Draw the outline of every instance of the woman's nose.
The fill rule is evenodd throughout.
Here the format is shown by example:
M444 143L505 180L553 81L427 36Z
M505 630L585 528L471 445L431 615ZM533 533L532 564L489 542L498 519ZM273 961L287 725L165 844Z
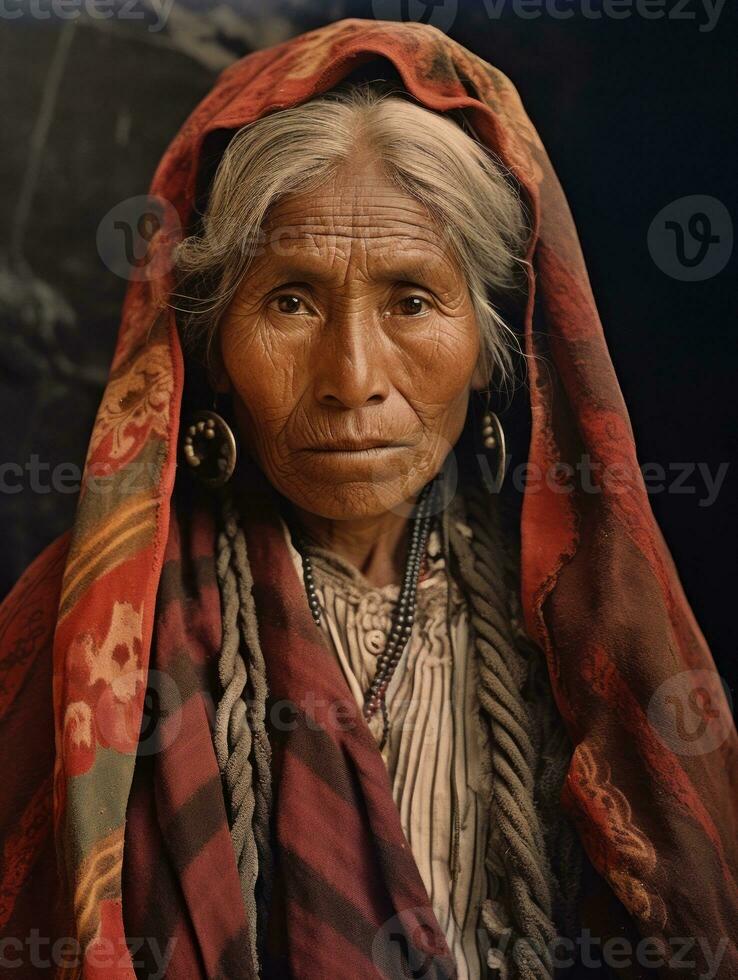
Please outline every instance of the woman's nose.
M389 383L383 367L383 358L371 325L359 318L356 322L333 323L324 333L317 351L316 398L322 405L353 409L373 404L379 404L387 398L389 393Z

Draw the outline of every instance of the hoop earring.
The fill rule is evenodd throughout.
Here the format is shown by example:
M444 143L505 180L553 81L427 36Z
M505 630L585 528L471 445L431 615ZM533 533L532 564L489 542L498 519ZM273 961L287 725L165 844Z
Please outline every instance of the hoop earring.
M197 410L188 417L182 440L182 450L185 461L193 475L207 487L216 488L225 484L231 477L235 469L237 457L237 447L234 433L223 417L215 411L217 395L213 398L213 410Z
M496 457L493 480L487 481L490 492L498 493L504 481L506 472L506 447L504 430L498 416L489 409L489 392L487 392L487 400L486 407L482 420L482 441L485 454L495 451Z

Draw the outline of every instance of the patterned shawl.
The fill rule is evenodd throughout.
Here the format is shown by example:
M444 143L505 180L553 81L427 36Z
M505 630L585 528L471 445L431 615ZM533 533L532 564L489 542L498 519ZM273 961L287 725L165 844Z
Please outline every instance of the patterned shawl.
M185 366L173 314L166 304L172 285L168 256L191 218L205 139L327 90L371 57L386 57L419 102L434 110L464 109L481 141L497 153L519 181L533 215L525 341L528 354L545 354L530 361L530 466L558 475L526 489L521 514L521 601L527 630L544 651L558 709L575 748L561 797L603 887L601 928L619 936L629 927L607 909L620 909L639 935L663 942L686 936L724 950L719 977L738 977L735 924L738 920L738 738L711 654L695 622L651 510L636 458L633 435L603 336L571 215L546 153L511 84L500 72L429 26L346 19L243 59L227 69L181 129L161 161L150 191L169 204L140 278L129 285L110 375L91 435L75 525L37 557L0 608L0 708L4 789L0 806L0 918L7 957L23 956L23 977L47 971L49 943L29 955L35 937L70 937L54 954L58 975L133 980L142 947L128 950L124 937L147 937L147 902L167 922L160 944L175 936L171 973L178 977L241 977L245 919L209 733L207 696L218 619L212 571L213 538L205 517L183 522L172 505ZM381 760L359 724L346 741L293 738L290 753L275 745L277 830L290 846L291 864L276 884L295 975L385 976L371 950L377 924L396 921L396 932L435 950L430 975L447 976L449 966L436 922L422 918L427 902L387 795ZM270 665L273 696L291 699L320 675L330 705L336 673L312 674L290 651L315 649L306 607L268 516L255 516L248 533L263 648L287 652ZM346 777L314 801L330 819L299 823L282 790L328 756ZM166 716L151 750L142 749L152 688ZM573 466L586 453L592 462L597 492L583 492ZM192 825L187 812L204 799L210 823ZM181 703L167 715L173 677ZM622 974L672 976L676 968ZM85 953L83 967L74 966L75 941ZM158 684L150 660L156 641Z

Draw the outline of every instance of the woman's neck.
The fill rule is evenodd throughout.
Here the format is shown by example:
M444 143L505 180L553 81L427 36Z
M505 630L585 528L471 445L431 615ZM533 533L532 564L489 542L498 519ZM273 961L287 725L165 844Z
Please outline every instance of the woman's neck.
M321 517L292 505L291 509L307 539L317 545L335 553L358 569L371 584L380 588L388 584L401 584L407 552L409 521L407 517L390 512L373 517L345 520L335 520Z

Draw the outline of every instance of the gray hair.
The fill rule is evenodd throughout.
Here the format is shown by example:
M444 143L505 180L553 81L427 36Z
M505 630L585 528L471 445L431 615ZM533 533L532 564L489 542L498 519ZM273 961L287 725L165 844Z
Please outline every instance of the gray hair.
M447 242L466 279L481 336L481 365L488 380L496 370L503 382L512 375L512 350L519 350L514 332L506 325L499 308L500 301L520 288L529 231L524 205L509 172L473 135L467 121L426 109L392 83L374 82L341 86L304 103L269 114L237 130L220 159L198 231L180 243L175 252L176 297L185 301L181 323L184 344L192 350L202 350L206 364L217 327L262 241L262 228L269 211L283 196L316 189L356 157L356 152L370 152L383 166L388 178L423 204L447 236Z

